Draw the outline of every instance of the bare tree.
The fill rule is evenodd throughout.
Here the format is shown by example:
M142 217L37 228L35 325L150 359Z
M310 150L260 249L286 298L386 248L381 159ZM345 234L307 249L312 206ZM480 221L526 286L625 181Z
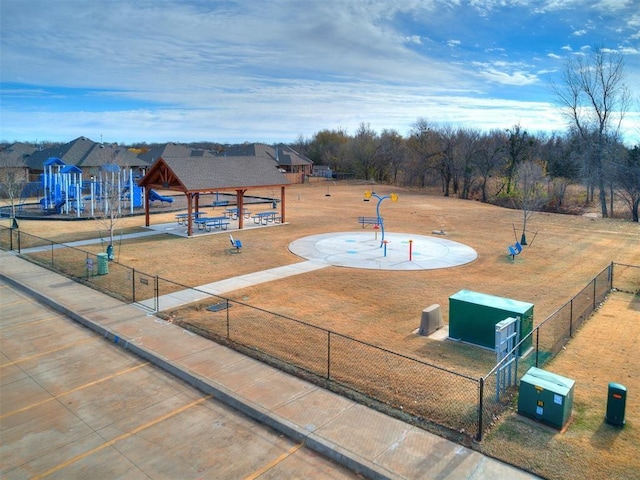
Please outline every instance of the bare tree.
M478 130L460 128L457 133L457 140L455 148L457 160L456 165L459 171L458 176L462 177L462 187L459 193L459 197L463 199L469 199L471 192L474 180L477 176L476 165L476 159L480 156L482 147L481 134Z
M504 146L506 142L505 133L500 130L493 130L481 138L481 145L474 161L475 167L481 178L481 185L482 202L488 202L487 185L488 179L497 171L502 168L504 161Z
M96 216L100 225L109 233L109 243L107 249L107 253L110 261L114 259L114 237L115 229L122 215L122 194L124 187L122 180L120 167L114 164L107 164L100 167L99 180L97 188L100 200L100 210Z
M384 173L384 177L393 184L397 184L398 176L399 171L405 163L407 158L407 150L405 141L399 133L394 130L388 130L384 129L380 136L380 148L378 152L378 157L380 164L380 171Z
M618 165L617 176L617 180L618 190L617 194L627 205L631 213L633 222L639 222L640 192L640 145L637 145L629 151L626 161Z
M440 149L437 132L431 126L426 119L421 118L416 121L412 128L410 136L407 141L407 145L409 153L409 159L405 173L405 184L414 185L424 187L427 185L428 174L430 170L435 169L434 165L440 156Z
M363 179L381 181L379 169L377 168L376 159L380 145L380 140L377 133L371 128L369 124L361 123L358 128L355 134L346 144L346 149L348 156L352 163L353 169L358 177Z
M516 124L512 128L507 130L507 136L505 148L504 150L507 157L508 162L506 166L506 174L507 178L506 189L506 195L510 194L512 190L512 183L514 174L520 163L524 162L527 158L528 152L532 142L526 130L523 130L520 124Z
M630 90L625 81L624 59L622 55L604 48L592 49L589 55L580 55L567 59L562 70L561 83L551 84L559 103L582 139L589 147L591 163L589 170L593 175L598 188L602 216L607 217L605 156L609 139L619 137L621 125L630 104Z
M14 221L14 225L16 224L15 220L16 216L16 207L18 206L22 192L29 182L28 170L21 158L13 157L8 154L2 153L0 156L0 198L10 206L10 214Z
M542 207L546 201L547 197L545 185L545 176L543 168L539 162L527 161L519 164L514 176L515 180L516 188L514 199L518 207L523 211L523 223L521 241L522 246L527 244L526 235L527 224L532 215Z

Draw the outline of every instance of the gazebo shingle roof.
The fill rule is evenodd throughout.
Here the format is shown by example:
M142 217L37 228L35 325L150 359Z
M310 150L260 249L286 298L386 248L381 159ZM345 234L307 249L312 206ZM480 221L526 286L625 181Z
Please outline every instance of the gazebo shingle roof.
M176 157L160 158L150 169L140 184L158 184L157 178L158 170L167 167L175 177L177 184L169 185L164 185L164 188L193 192L198 192L227 189L239 189L272 186L288 185L290 183L283 174L279 172L273 161L265 158L257 157L226 157L205 155L201 157Z

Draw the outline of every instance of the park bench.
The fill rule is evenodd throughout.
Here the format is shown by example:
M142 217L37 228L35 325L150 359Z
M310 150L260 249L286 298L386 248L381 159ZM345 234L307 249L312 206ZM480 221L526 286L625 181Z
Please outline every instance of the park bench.
M230 234L229 236L232 247L236 249L236 253L240 253L240 251L243 245L242 244L240 240L234 239L234 237Z
M358 216L358 221L362 226L363 229L367 225L378 225L383 222L383 221L382 217L368 217L360 216L359 218Z
M214 208L219 206L222 207L226 207L229 205L229 201L227 200L218 200L220 201L215 201L212 203L212 207L214 207Z
M515 256L519 255L522 251L522 247L520 243L516 241L515 245L508 245L509 255L511 255L513 261L515 258Z

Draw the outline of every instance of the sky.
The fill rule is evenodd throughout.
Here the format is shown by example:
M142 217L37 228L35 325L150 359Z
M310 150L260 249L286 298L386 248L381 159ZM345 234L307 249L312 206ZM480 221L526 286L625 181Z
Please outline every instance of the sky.
M623 127L624 142L631 146L640 142L640 0L98 0L0 0L0 141L70 141L82 135L96 141L125 143L146 142L292 143L302 136L308 140L321 130L341 129L352 135L363 123L380 134L385 128L406 136L420 118L434 124L487 130L512 128L516 123L531 132L566 132L567 121L556 103L550 84L558 80L563 63L598 46L625 55L626 84L631 88L632 102Z

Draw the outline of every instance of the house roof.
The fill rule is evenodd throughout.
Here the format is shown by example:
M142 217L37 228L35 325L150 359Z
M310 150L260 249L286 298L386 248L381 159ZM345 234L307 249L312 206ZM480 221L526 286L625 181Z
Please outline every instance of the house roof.
M54 157L60 158L66 165L74 165L80 168L96 168L102 165L115 163L122 166L133 167L148 167L149 163L140 159L135 155L124 147L112 144L104 144L95 142L85 137L80 137L63 145L52 147L34 152L25 158L26 162L30 169L36 171L43 170L43 165L49 158Z
M217 154L219 156L249 156L260 157L270 159L279 166L310 165L314 162L305 156L298 153L290 147L281 145L274 147L260 143L254 143L252 144L244 144L225 147L223 151Z
M23 143L15 143L4 149L0 149L0 167L11 168L26 168L27 166L25 159L27 156L36 150L36 148Z
M139 155L137 157L151 164L156 161L158 158L179 157L183 158L192 156L197 157L201 157L207 154L211 154L212 152L208 150L200 149L181 144L173 143L167 143L162 145L158 145L151 148L146 152Z
M273 161L262 157L242 156L223 156L205 155L201 157L162 157L158 159L139 183L146 187L152 187L189 192L201 192L205 191L239 189L288 185L289 181L278 170Z

